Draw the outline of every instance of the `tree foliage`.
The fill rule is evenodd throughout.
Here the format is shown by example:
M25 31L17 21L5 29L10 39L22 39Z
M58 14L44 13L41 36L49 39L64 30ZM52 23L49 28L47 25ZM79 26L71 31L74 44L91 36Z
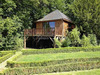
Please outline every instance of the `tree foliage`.
M18 17L15 16L12 18L7 17L6 19L1 19L1 21L0 26L1 24L0 29L1 31L0 32L1 36L0 34L0 41L1 39L0 43L1 43L0 49L6 49L6 50L10 49L14 49L15 45L15 43L16 39L15 41L14 39L16 35L22 33L20 32L21 30L21 25L20 21ZM17 41L18 41L19 40L17 40Z
M74 2L70 5L68 5L70 10L71 10L74 15L75 16L74 21L78 26L81 32L86 34L87 35L92 33L97 35L96 36L99 38L100 36L99 32L100 34L100 20L99 22L100 18L100 13L99 15L100 11L100 0L74 0ZM73 16L72 17L73 19Z
M18 41L16 41L16 39L21 41L23 37L23 30L27 28L31 28L35 27L35 21L39 19L51 12L57 9L59 10L71 18L72 20L77 26L81 32L81 34L82 36L83 34L87 35L92 33L93 34L97 36L97 39L100 39L100 21L100 0L0 0L0 49L15 49L15 44L18 48L19 47L23 44L21 43L20 42L20 46L17 46L18 45ZM71 34L70 33L71 37L70 39L73 44L76 45L80 43L80 39L79 39L78 35L80 35L76 30L73 30ZM93 41L95 42L91 42L91 43L96 44L96 40ZM95 37L91 39L95 39Z
M64 12L64 10L66 7L65 0L55 0L57 1L53 0L0 0L0 47L1 51L3 49L16 49L20 47L21 45L22 47L23 30L27 28L31 28L36 26L35 25L36 20L40 19L41 18L51 12L57 9L58 9L63 12ZM21 43L18 41L22 41Z

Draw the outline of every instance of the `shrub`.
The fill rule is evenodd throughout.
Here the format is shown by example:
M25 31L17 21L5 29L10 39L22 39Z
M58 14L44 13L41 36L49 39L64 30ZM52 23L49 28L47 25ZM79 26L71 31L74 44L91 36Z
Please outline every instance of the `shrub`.
M23 40L21 38L17 37L15 37L14 40L15 40L15 44L14 48L15 50L19 50L23 48Z
M3 74L6 75L30 75L42 73L46 73L59 72L73 71L82 70L87 70L100 68L100 62L78 62L80 63L76 63L64 64L60 64L47 66L43 67L45 66L41 67L28 67L24 68L26 67L22 68L24 67L20 68L12 68L8 70Z
M7 62L7 66L12 68L17 67L28 67L41 66L46 66L59 64L63 64L67 63L65 64L72 63L80 62L93 61L100 61L100 58L72 58L74 59L70 59L56 60L43 61L35 62L23 62L11 61Z
M13 53L8 53L10 54L7 54L2 57L0 57L0 63L1 63L13 55Z
M70 39L67 37L66 37L64 41L62 43L62 47L69 47L71 43Z
M0 57L0 63L4 61L13 55L16 51L15 50L11 51L13 50L9 51L0 51L0 55L1 53L2 57Z
M22 52L16 52L16 54L9 60L8 61L8 62L11 61L15 60L22 55Z
M89 34L90 42L93 46L97 46L97 39L95 34Z
M82 37L81 43L83 47L91 46L92 45L90 41L90 37L86 37L84 34Z
M32 49L22 50L22 53L26 55L29 54L39 54L52 53L61 53L74 52L85 51L83 52L96 51L100 51L100 47L99 46L97 47L71 47L59 48L55 48L51 49L53 48L49 49Z
M0 53L0 57L5 56L3 55L7 55L4 53Z
M8 51L0 51L1 55L2 54L14 53L17 51L15 50L10 50Z
M59 49L61 47L61 43L58 39L54 38L55 44L55 46L56 44Z
M80 37L80 31L78 31L78 28L74 28L69 34L70 35L68 35L71 41L71 44L74 46L79 46L80 42L81 42Z
M10 69L5 68L7 69L5 69L1 71L0 70L0 75L5 75L5 73Z

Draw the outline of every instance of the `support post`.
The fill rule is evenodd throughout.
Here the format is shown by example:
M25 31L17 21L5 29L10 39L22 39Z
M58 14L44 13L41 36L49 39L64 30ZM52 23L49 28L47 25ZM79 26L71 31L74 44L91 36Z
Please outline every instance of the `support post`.
M55 39L53 43L54 47L55 48L56 48ZM53 37L56 38L56 37L57 36Z
M26 36L24 36L24 48L26 48Z

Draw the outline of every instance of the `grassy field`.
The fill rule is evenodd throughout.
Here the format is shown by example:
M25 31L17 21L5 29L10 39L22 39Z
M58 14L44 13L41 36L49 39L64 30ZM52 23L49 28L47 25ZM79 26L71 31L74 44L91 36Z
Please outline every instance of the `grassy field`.
M66 72L56 73L52 73L40 74L41 75L100 75L100 69L95 69L93 70L88 70L82 71L78 71Z
M46 54L41 54L27 55L23 55L15 61L19 61L17 62L25 61L39 61L52 60L59 60L63 59L76 58L87 58L100 57L100 52L76 52L74 53L60 53Z

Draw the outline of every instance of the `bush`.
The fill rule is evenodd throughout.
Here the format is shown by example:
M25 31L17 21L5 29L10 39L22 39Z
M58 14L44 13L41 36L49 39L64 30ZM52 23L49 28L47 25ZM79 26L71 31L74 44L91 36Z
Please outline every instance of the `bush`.
M2 21L0 23L0 39L3 39L1 40L0 41L0 50L6 50L15 49L16 43L17 42L18 42L18 41L20 39L21 36L22 38L21 34L22 35L21 33L22 29L22 24L20 19L16 16L12 16L12 18L8 17L4 19L0 18ZM17 41L16 38L17 36L19 39L18 40ZM20 35L20 37L19 37L18 35ZM19 44L20 44L21 43L19 43Z
M26 67L22 68L12 68L7 70L4 74L5 75L30 75L42 73L46 73L59 72L73 71L82 70L87 70L100 68L100 62L78 62L80 63L76 63L64 64L60 64L47 66L43 67L45 66L41 67L28 67L24 68Z
M5 75L5 73L10 69L5 68L7 69L0 71L0 75Z
M22 55L22 52L16 52L16 54L9 60L8 61L8 62L11 61L15 60Z
M0 51L0 54L3 54L14 53L17 51L15 50L10 50L8 51Z
M0 63L1 63L13 55L13 53L8 53L10 54L7 54L2 57L0 57Z
M72 58L74 59L70 59L56 60L43 61L37 62L23 62L11 61L7 62L7 66L12 68L17 67L28 67L41 66L46 66L59 64L63 64L67 63L65 64L72 63L80 62L93 61L100 61L100 58L74 58L76 59Z
M58 48L60 48L62 44L61 43L58 39L54 38L55 44L55 46L56 44Z
M0 53L0 57L5 56L3 55L7 55L4 53Z
M69 47L71 44L71 42L69 38L67 36L64 41L62 43L62 47Z
M83 34L81 42L82 46L83 47L92 46L91 42L90 41L90 37L87 37L84 35Z
M97 46L97 39L95 34L89 34L90 42L93 46Z
M22 50L22 53L26 55L29 54L39 54L52 53L61 53L74 52L85 51L83 52L96 51L100 51L100 47L99 46L97 47L68 47L62 48L58 48L44 49L32 49Z
M69 34L70 35L68 35L71 41L72 46L79 46L81 41L80 38L80 31L78 31L78 28L74 28Z
M23 39L21 39L21 38L17 36L14 38L15 42L14 49L17 50L21 50L23 47Z
M0 55L1 53L2 57L0 57L0 63L4 61L13 55L16 51L15 50L11 51L13 50L9 51L0 51Z

